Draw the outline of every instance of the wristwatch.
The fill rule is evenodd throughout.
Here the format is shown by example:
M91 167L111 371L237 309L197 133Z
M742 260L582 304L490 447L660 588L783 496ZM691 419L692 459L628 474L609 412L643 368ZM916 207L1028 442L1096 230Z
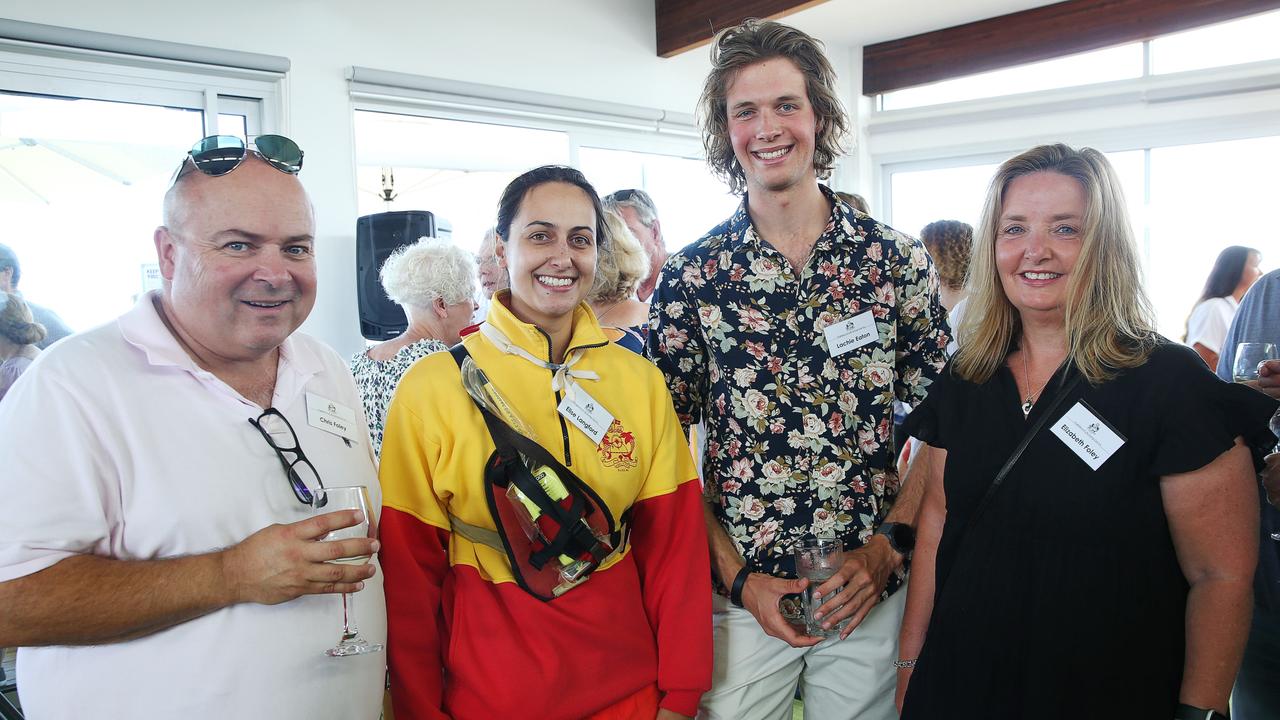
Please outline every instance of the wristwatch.
M875 534L884 535L893 549L901 555L906 556L910 554L914 547L915 541L915 531L909 524L895 522L885 522L880 525Z
M1174 720L1229 720L1228 716L1222 714L1212 709L1201 708L1183 703L1178 704L1174 714Z

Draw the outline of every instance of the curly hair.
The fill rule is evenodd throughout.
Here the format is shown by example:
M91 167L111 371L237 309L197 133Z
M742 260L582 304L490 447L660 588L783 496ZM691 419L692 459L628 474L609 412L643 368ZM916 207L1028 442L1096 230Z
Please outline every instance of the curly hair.
M728 86L742 68L775 57L782 57L792 61L804 76L808 97L817 120L813 165L819 178L829 177L837 158L845 152L842 143L848 130L847 115L835 92L836 73L824 53L821 42L799 30L771 20L746 19L741 25L721 31L711 43L712 69L706 80L699 100L698 113L703 132L703 141L707 162L712 172L727 183L734 194L743 194L747 188L745 174L734 152L728 130L727 103Z
M973 228L969 224L954 220L938 220L927 225L922 229L920 238L935 263L943 286L952 289L960 289L964 284L970 261L973 238Z
M609 241L598 244L598 254L595 280L587 298L588 302L603 303L618 302L630 296L649 273L649 257L644 247L628 228L620 215L614 210L606 209L604 213L604 224Z
M29 308L20 296L10 293L4 293L4 305L0 307L0 335L12 343L19 345L30 345L38 343L46 337L46 330L44 326L34 321Z
M399 305L423 308L429 308L436 299L442 299L446 305L453 305L473 298L476 293L476 270L473 259L469 254L447 240L424 237L415 243L398 249L385 261L380 271L381 282L388 297Z

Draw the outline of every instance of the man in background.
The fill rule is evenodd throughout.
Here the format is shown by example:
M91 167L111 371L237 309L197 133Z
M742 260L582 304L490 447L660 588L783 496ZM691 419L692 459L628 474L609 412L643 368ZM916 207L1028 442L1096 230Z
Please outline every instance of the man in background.
M42 350L72 332L55 312L45 307L32 302L24 297L27 306L31 311L34 321L44 326L46 330L46 338L35 345ZM21 266L15 253L6 245L0 244L0 291L20 295L18 286L21 275Z
M297 178L253 155L219 176L206 175L189 156L164 201L164 225L153 234L163 283L115 322L69 338L47 352L0 404L0 434L6 445L0 491L0 646L18 646L19 694L27 716L44 720L91 718L275 719L376 718L383 693L385 657L380 653L335 659L324 655L342 636L344 603L337 593L352 593L361 635L380 643L386 638L384 599L376 563L336 564L335 559L367 557L378 550L378 541L365 537L318 543L328 532L361 523L359 511L317 512L310 502L321 487L364 485L380 507L375 465L357 391L344 363L330 348L296 331L311 311L316 295L313 207Z
M1231 700L1232 717L1236 720L1270 720L1280 717L1280 543L1270 536L1280 531L1280 453L1273 453L1268 457L1263 476L1260 533L1259 561L1254 580L1254 613L1247 645ZM1280 345L1280 269L1261 277L1249 290L1238 307L1221 349L1217 370L1218 376L1229 383L1233 380L1233 367L1237 345L1243 342L1262 342ZM1280 360L1270 360L1259 369L1260 378L1250 384L1274 398L1280 399Z
M603 199L604 208L617 211L633 234L643 245L650 259L650 272L637 288L636 294L639 301L648 302L655 289L662 267L668 256L657 211L652 199L645 191L638 189L623 189L610 194Z
M498 263L495 248L497 240L496 229L492 227L486 231L481 244L475 256L477 271L477 278L482 295L476 310L472 316L472 322L477 323L484 321L494 293L509 286L509 277L506 269Z

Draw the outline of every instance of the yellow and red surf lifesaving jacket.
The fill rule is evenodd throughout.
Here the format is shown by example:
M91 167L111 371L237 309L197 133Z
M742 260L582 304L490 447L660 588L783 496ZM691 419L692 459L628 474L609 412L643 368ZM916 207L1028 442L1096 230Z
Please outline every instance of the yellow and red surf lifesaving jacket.
M575 309L570 349L583 352L573 369L596 372L600 379L577 382L616 418L599 445L556 412L562 394L551 390L552 371L500 350L479 332L464 339L469 354L538 436L534 438L599 494L616 519L631 509L630 549L602 565L585 584L550 602L540 601L516 585L504 553L450 532L450 515L479 528L495 529L483 483L483 466L495 448L483 419L462 386L458 366L448 353L434 353L415 364L402 379L388 413L380 469L384 503L380 532L388 616L388 655L396 720L451 717L459 720L526 717L543 720L583 718L656 683L663 707L691 717L711 680L712 652L709 562L699 482L661 373L645 359L607 340L588 307ZM493 302L486 320L536 357L550 359L550 339L535 326L519 322L501 302Z

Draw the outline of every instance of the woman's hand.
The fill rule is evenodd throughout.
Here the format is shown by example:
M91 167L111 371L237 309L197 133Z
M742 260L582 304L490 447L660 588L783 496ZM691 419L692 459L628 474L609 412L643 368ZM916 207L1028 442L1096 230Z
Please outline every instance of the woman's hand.
M659 709L655 716L655 720L691 720L690 716L682 715L667 709Z

